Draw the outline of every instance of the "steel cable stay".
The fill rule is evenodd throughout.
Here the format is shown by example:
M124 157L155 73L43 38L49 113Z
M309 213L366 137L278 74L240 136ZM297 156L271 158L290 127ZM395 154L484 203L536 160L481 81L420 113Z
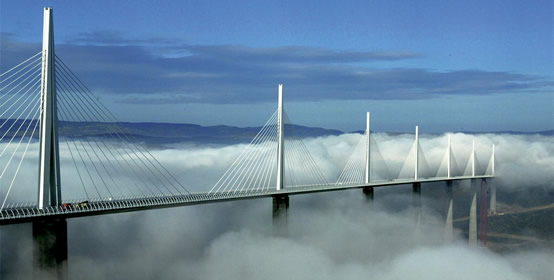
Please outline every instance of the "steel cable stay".
M255 153L255 147L260 143L261 139L265 138L269 132L267 128L261 132L260 138L257 138L255 142L251 145L247 146L244 154L241 154L240 159L237 163L233 168L226 179L220 183L224 187L222 192L237 192L241 186L239 182L243 181L245 177L244 170L249 170L246 166L252 162L251 158L253 153Z
M339 175L343 178L339 177L340 183L345 183L349 184L356 183L361 183L364 181L365 163L365 154L367 149L366 144L366 140L363 134L359 141L349 159L341 175Z
M97 166L96 162L97 162L106 170L105 166L104 165L99 159L97 152L87 140L86 142L90 148L91 149L87 149L83 143L85 141L79 141L80 144L88 158L94 170L98 176L97 176L101 181L109 195L109 197L114 197L108 185L104 179L104 177ZM88 151L91 150L94 156L98 159L97 161L93 160L93 155L92 157L90 152ZM62 102L61 104L63 105L65 101L62 99L57 99ZM66 118L66 116L62 114L62 117ZM60 112L61 113L64 111Z
M298 148L297 141L294 139L285 139L285 159L287 163L285 167L285 179L290 178L292 183L286 187L295 187L303 185L309 185L304 182L310 173L309 167L305 165L302 165L302 161L300 153L301 152Z
M427 160L423 149L421 145L421 140L420 138L418 157L418 173L420 178L427 178L431 177L432 172Z
M18 134L25 123L23 120L15 132L12 136L8 143L0 153L0 158L1 158L13 140ZM32 110L33 107L38 109L40 101L41 100L37 99L34 104L35 106L29 108L31 108L29 111L28 109L30 104L33 104L29 103L25 110L28 110L27 116L26 114L25 120L29 119L29 117L34 110ZM4 138L10 131L10 130L17 122L26 111L22 111L19 117L13 123L4 135L0 138L0 143Z
M3 76L20 67L26 63L36 58L36 60L40 60L43 58L41 57L37 57L42 54L42 51L39 51L39 52L25 60L18 64L19 65L14 66L8 70L0 74L0 77L4 77ZM18 73L15 73L13 74L1 81L0 82L1 83Z
M156 193L152 191L145 182L144 180L140 180L145 186L152 194L154 194ZM120 153L119 149L116 149L120 154L123 160L123 162L127 163L130 167L130 165L127 160L124 159L121 152ZM138 165L138 163L131 158L133 157L131 157L127 154L130 160L129 160ZM147 180L151 180L149 181L153 184L154 181L148 176L147 175ZM134 174L145 174L148 172L136 172ZM143 193L140 189L139 187L139 192L140 190L142 194ZM139 168L140 170L140 165ZM69 107L71 107L70 105ZM62 100L63 102L63 99Z
M64 141L66 144L68 152L69 151L71 158L76 170L80 181L86 196L87 200L90 200L90 197L86 189L84 181L77 165L77 163L74 156L72 151L69 145L69 142L70 140L64 137Z
M65 64L62 60L56 57L57 65L59 65L62 72L66 73L76 84L79 90L80 95L84 96L84 100L88 100L88 102L94 109L99 111L103 117L107 119L107 122L113 123L115 129L119 131L122 136L126 139L125 143L133 145L135 147L134 152L138 151L151 166L158 172L173 186L177 185L188 194L190 195L190 193L183 184L180 183L148 150L135 144L137 141L136 137L129 133L123 131L123 127L116 125L118 122L114 115L100 102L92 98L98 99ZM154 172L148 168L152 173Z
M302 164L299 166L306 166L308 170L309 175L314 179L313 182L316 185L324 185L328 184L323 173L319 169L313 158L305 145L301 139L294 139L292 142L296 150L298 150L299 161L303 163L307 163L306 165Z
M463 176L469 176L471 175L472 161L473 155L470 155L466 164L463 172Z
M30 88L36 87L36 86L41 84L40 69L36 69L36 72L39 72L38 75L33 75L35 76L30 75L24 79L19 83L9 90L4 93L0 98L8 95L12 95L0 104L0 108L4 107L10 101L17 96L19 96L12 104L11 106L7 108L2 110L3 111L2 115L7 112L24 96L29 93ZM18 89L15 93L10 93L15 90ZM19 94L24 90L26 91L22 94ZM21 84L26 83L23 85Z
M324 185L328 183L325 177L309 151L300 137L295 137L295 129L293 124L289 126L291 133L285 133L285 160L287 164L285 167L285 180L292 176L287 176L287 172L292 173L293 185L299 186L300 185ZM292 145L293 149L291 154L292 156L292 160L287 160L287 141ZM293 123L285 111L284 114L284 123L294 124ZM305 175L306 184L301 184L302 177L295 178L297 173ZM301 164L304 161L306 165ZM306 171L304 172L297 172L299 171Z
M144 169L141 173L146 175L146 174L150 173L158 179L156 184L152 183L157 187L163 181L154 171L154 169L180 194L183 194L171 180L168 176L163 174L153 161L147 157L142 149L138 148L138 145L131 143L136 149L132 149L128 142L131 142L125 132L121 133L121 128L117 125L113 124L113 125L108 126L113 134L120 138L124 144L144 166ZM71 73L67 74L62 66L62 78L67 85L71 85L73 90L80 93L80 94L76 96L89 105L84 107L91 112L91 108L97 113L96 116L100 116L103 122L114 122L111 120L106 120L106 118L111 118L103 111L101 104L92 100L89 95L93 93L84 92L85 88L79 81L75 81L75 79L71 78L72 80L68 81L66 75L71 75ZM164 185L164 186L168 192L175 196L175 193L169 189L169 187ZM188 190L173 178L184 191L188 193ZM143 168L135 161L134 163L139 170ZM167 171L156 159L156 163L167 172ZM167 194L160 189L160 193L164 196L167 196ZM59 61L58 65L62 65L63 62ZM114 128L120 130L120 132L115 131ZM153 166L155 168L149 168L149 165ZM151 158L155 160L151 154L150 153ZM86 98L81 98L82 95ZM80 104L80 101L75 103ZM137 151L142 155L137 154ZM132 159L129 154L128 157ZM126 141L123 137L127 138Z
M80 164L81 162L83 166L99 198L103 197L102 196L90 172L91 168L88 168L85 160L80 150L77 146L76 141L65 137L67 142L66 141L69 151L71 151L71 146L70 148L69 143L70 141L73 145L77 154L78 154L80 159ZM64 116L63 106L60 111L59 111L62 116ZM86 184L85 185L83 181L83 188L85 188ZM76 166L77 170L79 170L80 169Z
M241 184L245 181L251 180L247 172L251 172L256 163L253 161L252 157L255 156L259 146L262 142L266 147L270 138L275 131L271 129L273 125L269 125L263 127L255 141L253 141L252 145L247 146L248 151L244 155L240 162L237 163L233 176L229 178L229 180L222 183L226 185L222 192L226 192L228 187L230 192L235 192L239 191L239 188L243 188L245 187ZM234 189L230 186L235 186Z
M415 167L413 163L414 163L415 159L415 155L416 143L414 142L411 146L411 148L405 160L404 160L401 168L396 179L407 179L412 178L414 177Z
M39 75L42 68L41 67L42 61L41 63L40 59L32 63L27 65L0 82L0 84L9 81L8 84L5 85L0 88L0 92L19 80L23 77L28 78L27 74L32 71L39 71ZM25 72L18 76L14 79L10 80L13 76L18 74L25 69ZM6 96L6 95L0 96L0 100L3 96Z
M253 177L253 179L248 180L248 185L247 183L246 188L247 192L250 188L254 189L257 185L259 188L260 181L263 177L263 171L265 171L265 168L263 168L267 161L267 157L272 158L276 155L272 155L266 151L270 150L271 152L273 146L275 146L277 135L276 131L274 131L262 142L261 146L256 147L257 152L255 153L255 157L252 161L252 164L249 169L249 175L246 176L250 178L250 173ZM252 170L254 170L254 174L251 174Z
M298 141L297 139L298 145L298 146L305 161L307 161L311 171L310 171L313 176L314 182L317 185L329 185L329 183L326 178L326 177L321 170L315 161L311 153L308 149L303 140L299 139Z
M14 150L11 155L4 168L0 174L0 180L2 180L2 179L6 173L7 170L10 165L10 164L17 152L30 127L31 127L33 123L32 121L28 121L28 125ZM40 108L36 108L34 111L34 116L38 116L40 112ZM13 137L8 144L5 146L7 147L12 144L11 143L13 139ZM27 115L26 120L29 120L29 115ZM35 122L35 128L37 123L38 122ZM11 191L11 186L10 189Z
M379 134L375 134L375 137L370 137L370 163L371 161L370 170L370 181L386 181L394 179L392 175L391 171L382 153L377 140L378 140Z
M290 139L288 147L293 147L293 156L291 162L291 169L295 170L295 173L300 173L298 180L298 185L324 185L325 183L323 176L318 170L317 166L313 164L313 160L311 160L311 156L303 144L302 140L294 139ZM297 171L304 171L302 172L296 172ZM304 179L305 182L300 180Z
M90 106L82 106L81 102L76 101L73 97L73 95L68 94L69 98L66 98L74 105L72 106L67 106L71 108L75 107L79 107L79 108L81 112L85 112L89 116L87 108L90 108ZM87 118L85 117L81 115L80 121L86 121ZM152 185L156 185L153 180L149 177L147 177L151 182ZM102 142L105 147L106 145L106 149L111 152L111 148L110 150L105 143L106 142ZM141 173L145 174L148 172L139 172L135 174L141 174ZM162 193L163 193L160 188L159 190L161 194ZM119 149L115 149L115 150L119 152ZM95 121L93 118L91 121ZM142 192L143 193L139 188L138 190ZM153 194L155 193L150 190ZM145 181L140 180L143 182ZM145 186L147 186L146 183Z
M14 175L13 176L7 192L5 196L1 206L0 207L0 211L2 211L8 198L18 174L22 163L24 159L37 128L39 122L35 122L35 125L33 129L23 153L21 157L18 165ZM27 129L22 137L16 149L17 150L22 141L25 137L27 134ZM29 128L32 123L33 122L29 121ZM38 112L40 112L40 110L39 109L36 115L38 118ZM0 175L0 179L1 181L1 177Z
M475 156L475 175L481 174L482 172L481 168L482 170L481 164L480 162L478 153L476 152L474 156Z
M71 115L74 120L80 122L86 122L87 118L83 115L83 111L86 115L87 111L82 108L82 106L75 104L71 98L63 98L66 96L71 96L71 94L67 93L63 83L58 83L60 86L62 94L60 95L60 99L62 102L61 106L66 102L65 99L68 99L72 106L66 105L69 109ZM97 141L93 141L100 151L104 157L110 164L113 170L117 170L116 166L114 165L114 161L121 164L115 157L112 151L113 150L109 148L104 141L100 141L106 149L101 148ZM114 160L111 160L106 154L103 150L107 150ZM128 186L125 182L121 183L120 181L119 185ZM117 185L117 184L110 174L113 183ZM80 110L74 110L78 106ZM132 180L135 185L137 184ZM68 119L71 120L71 117ZM129 190L129 188L126 189ZM91 141L86 141L89 142Z
M437 171L434 175L434 177L447 177L448 175L448 155L449 151L447 150L441 158Z
M363 165L363 158L361 158L365 153L366 148L365 146L366 140L364 136L366 136L367 132L361 135L356 145L352 151L348 160L346 164L342 170L336 182L337 185L363 182L362 176L358 179L354 179L354 176L352 176L361 165Z
M268 154L267 163L265 170L265 175L263 179L264 184L262 190L266 191L270 189L270 184L274 182L273 180L273 176L276 172L272 172L277 169L277 163L274 159L274 158L277 153L277 147L274 145L271 150Z
M451 172L452 176L458 176L463 175L460 168L458 164L453 150L452 149L451 158Z
M243 176L239 176L240 180L235 184L236 188L232 191L237 192L242 192L246 185L246 184L250 185L254 179L250 177L252 175L252 171L255 170L253 176L255 176L260 169L255 168L259 165L258 159L263 153L268 146L269 140L274 132L274 131L270 129L270 126L268 126L264 133L258 140L258 142L254 145L250 147L250 152L247 156L247 159L245 160L245 164L241 166L244 170L242 172Z
M277 134L275 129L270 137L259 150L259 156L257 160L258 164L256 167L256 171L254 175L256 180L252 180L248 185L247 189L251 189L251 192L259 191L261 186L264 190L263 183L267 177L268 173L272 171L267 168L275 157L276 154L275 143L277 143Z
M28 104L27 105L19 115L16 119L20 119L22 114L27 110L29 105L33 102L33 98L32 100L33 95L26 93L28 93L34 88L29 88L21 97L27 95L27 97L13 110L12 111L10 115L5 119L4 120L0 126L1 130L7 122L11 120L16 113L20 111L22 106L26 104ZM40 89L40 84L39 84L35 86L35 90L39 91ZM15 122L12 122L11 126L7 129L9 131L15 124ZM14 103L7 109L11 109L11 107L16 106L14 105L18 103ZM1 117L5 114L3 113L8 111L6 109L0 116ZM5 135L0 139L1 142ZM18 102L19 100L21 98L18 98Z
M266 131L271 129L270 126L276 126L276 122L275 121L277 117L277 111L275 111L272 116L268 119L262 128L241 153L219 179L210 190L208 194L214 193L219 193L222 187L225 186L222 191L223 192L227 191L228 185L227 181L230 179L231 174L233 174L233 178L236 171L250 152L252 147L258 143L260 138L266 133Z
M100 156L95 152L96 158L97 156L98 161L102 166L105 172L108 176L112 182L112 183L116 184L115 180L113 177L113 176L109 170L111 169L109 168L107 168L105 164L102 162L104 162ZM100 150L100 151L114 169L115 169L112 162L106 157L104 152L99 146L96 141L92 141L93 142L95 143L98 149L95 149L90 143L91 141L86 141L89 146L93 151ZM120 193L121 195L121 190L117 189ZM68 114L72 114L75 112L71 112Z
M84 145L82 140L78 141L89 159L89 161L97 173L98 177L101 177L101 179L104 185L110 194L111 196L111 191L108 190L110 189L104 180L102 175L95 166L96 166L94 162L95 162L90 155L85 145ZM66 101L62 98L59 98L60 104L60 116L65 119L70 120L72 118L68 116L74 114L74 112L67 113L65 112L65 108L66 106L64 106ZM101 159L95 151L95 150L90 143L90 141L86 141L88 145L95 154L96 158L98 159L97 162L99 162L104 168L111 180L115 183L114 179L111 175L107 170ZM68 141L77 142L76 140L69 140L69 138L65 137ZM81 152L80 151L76 146L76 150L79 154ZM90 178L94 183L94 180L92 176ZM102 197L99 193L99 198L103 198ZM70 105L66 107L72 108ZM94 185L96 185L95 182Z

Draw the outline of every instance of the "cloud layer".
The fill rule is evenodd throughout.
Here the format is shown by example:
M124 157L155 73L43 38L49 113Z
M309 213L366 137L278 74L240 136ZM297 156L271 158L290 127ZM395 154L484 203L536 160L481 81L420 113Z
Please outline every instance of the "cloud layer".
M532 135L486 134L472 135L457 133L452 135L452 150L458 169L453 175L458 176L470 170L469 160L473 139L476 143L477 167L477 174L490 173L492 145L496 145L496 182L504 188L513 189L535 187L554 189L554 175L550 172L554 162L554 149L551 144L552 138L548 136ZM161 149L157 149L150 151L172 175L190 191L208 192L226 170L247 147L246 144L216 147L209 147L190 144L177 144ZM304 139L305 144L328 182L335 183L354 151L363 157L363 153L355 149L362 136L358 134L345 134L337 136L329 136ZM373 137L378 144L381 157L375 157L373 165L377 178L394 178L412 176L414 163L413 134L391 135L373 132ZM88 174L81 168L81 174L77 173L72 156L80 161L73 144L62 142L60 146L62 152L61 156L63 189L66 198L79 199L85 198L81 180L85 180L87 192L95 197L94 184L87 179ZM7 202L34 201L36 190L38 144L31 144ZM420 176L424 174L433 178L439 170L439 176L445 176L447 135L424 135L420 139L422 155L425 159L425 165L421 164ZM115 195L120 194L138 194L143 191L142 182L136 184L131 182L150 179L134 173L138 170L133 165L131 169L120 163L110 164L104 163L107 168L117 170L114 183L100 164L96 166ZM3 198L11 182L11 175L15 172L23 146L0 182L0 198ZM110 153L103 151L110 158L128 154L133 158L139 155L129 153L129 150L108 143L108 147L116 148ZM92 164L87 163L82 167L88 167L93 177L97 177ZM9 157L4 155L0 166L4 166ZM10 155L14 145L6 149L6 155ZM101 188L104 183L96 179L97 187ZM68 151L67 146L73 147L73 155ZM383 159L387 166L387 172L383 167ZM102 158L103 153L98 150L97 154ZM92 143L88 148L98 147ZM373 151L377 154L377 148L373 146ZM106 149L103 142L99 147ZM78 142L76 147L83 147Z
M412 207L409 186L376 190L377 199L369 206L358 190L291 197L289 213L289 233L287 237L273 235L271 220L271 199L265 199L92 217L69 220L69 271L72 278L91 279L120 277L138 279L220 279L223 275L228 279L364 279L371 277L382 279L405 279L409 278L448 279L549 279L553 272L551 251L539 249L500 255L485 250L468 248L466 238L458 234L454 243L445 243L443 222L447 204L432 191L424 196L422 214L418 220ZM539 136L454 134L452 139L455 155L469 153L472 139L476 139L478 155L486 159L491 144L496 143L498 192L505 192L510 188L554 187L550 169L554 162L554 152L551 137ZM245 146L210 147L178 145L151 152L180 179L202 191L213 184ZM336 177L361 137L358 133L306 139L306 144L329 178ZM10 252L17 252L7 271L20 276L30 275L30 243L30 226L1 227L2 242L10 241ZM404 160L413 140L413 135L392 135L376 134L384 158L399 162ZM430 162L442 158L446 144L446 135L422 135L421 143ZM455 198L460 204L469 200L471 193L461 184ZM64 181L67 188L78 182L74 174L65 173ZM32 186L36 176L26 173L21 182ZM30 172L36 170L35 157L24 162ZM68 155L64 152L61 163L70 164ZM455 216L467 215L458 211ZM33 187L28 192L34 197Z

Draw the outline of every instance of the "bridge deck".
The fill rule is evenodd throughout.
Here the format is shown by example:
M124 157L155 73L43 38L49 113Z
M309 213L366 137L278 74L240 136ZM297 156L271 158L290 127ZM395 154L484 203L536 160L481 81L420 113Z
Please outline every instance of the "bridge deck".
M334 191L370 187L381 187L406 184L475 179L484 179L495 177L491 175L483 175L481 176L469 176L426 178L416 180L412 179L375 182L368 184L350 184L322 185L292 187L281 190L268 190L256 192L241 192L209 193L196 193L168 196L158 196L134 198L116 199L101 201L89 201L86 206L74 207L75 206L66 207L46 207L42 210L39 210L36 205L30 206L22 206L14 208L5 209L0 212L0 225L22 223L48 219L70 218L145 210L223 202L237 200L242 200L271 197L278 195L293 195L310 193Z

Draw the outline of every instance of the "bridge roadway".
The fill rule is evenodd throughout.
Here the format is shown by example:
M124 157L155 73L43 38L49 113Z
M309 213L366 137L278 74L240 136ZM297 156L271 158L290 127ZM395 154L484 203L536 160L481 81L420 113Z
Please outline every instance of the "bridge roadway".
M389 186L407 184L424 183L473 179L482 179L493 178L493 175L479 175L475 176L440 177L413 179L399 179L391 181L384 181L372 182L369 184L344 184L303 186L291 187L281 190L248 191L240 192L195 193L175 195L117 199L98 201L88 201L87 206L74 207L50 206L40 210L34 205L28 204L10 208L4 209L0 212L0 225L13 224L46 220L81 217L146 210L222 202L272 197L276 196L289 195L334 191L371 187L375 188ZM84 200L76 200L74 201L63 201L66 203L77 204Z

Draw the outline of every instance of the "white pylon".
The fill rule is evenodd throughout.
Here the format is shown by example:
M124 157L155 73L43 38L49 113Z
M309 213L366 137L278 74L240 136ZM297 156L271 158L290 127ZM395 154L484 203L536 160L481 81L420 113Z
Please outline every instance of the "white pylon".
M370 175L370 112L367 112L366 125L366 157L365 176L365 184L369 184L371 180Z
M38 208L41 209L46 206L58 206L61 202L61 190L57 125L58 120L57 115L56 89L55 84L54 49L53 12L52 8L44 8L44 14L43 37L42 62L41 105L40 129L39 144L40 142L38 197Z
M475 152L475 140L473 140L472 149L472 156L471 154L472 162L472 177L476 176L475 175L475 165L476 161Z
M451 136L452 135L448 134L448 139L447 156L447 178L451 178Z
M493 144L492 147L491 164L491 175L493 175L494 177L495 171L495 144Z
M285 185L284 180L284 170L285 157L284 152L284 126L283 103L283 85L279 83L278 90L278 139L277 162L278 160L277 167L277 178L276 189L280 190L284 189Z
M415 162L414 175L414 179L417 180L418 180L418 166L419 148L419 139L418 130L418 126L416 126L415 129Z

